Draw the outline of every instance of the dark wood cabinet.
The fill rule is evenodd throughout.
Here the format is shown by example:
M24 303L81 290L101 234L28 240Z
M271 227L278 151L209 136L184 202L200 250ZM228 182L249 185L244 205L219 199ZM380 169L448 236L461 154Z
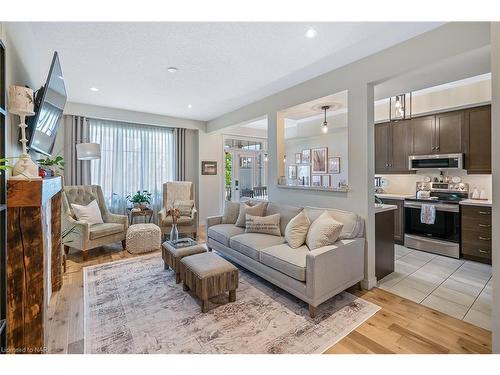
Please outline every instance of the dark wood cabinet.
M464 118L464 111L454 111L445 113L437 114L435 120L434 153L443 154L462 153L462 137Z
M375 214L375 271L377 280L380 280L394 271L395 254L394 241L394 235L393 231L394 227L393 223L394 219L394 211L386 211Z
M491 174L491 106L488 105L469 109L464 111L464 140L463 147L465 155L464 167L469 174Z
M492 230L491 207L481 206L465 206L461 206L461 228L462 232L461 239L461 251L464 258L491 264L492 256Z
M394 242L400 244L404 244L404 201L396 199L380 198L384 204L396 205L398 208L392 212L394 213Z
M412 148L411 153L415 155L426 155L434 153L435 131L435 116L424 116L426 117L421 117L410 120L412 129Z
M382 123L375 125L375 173L415 173L408 170L408 157L411 153L412 141L412 130L409 120L404 121Z

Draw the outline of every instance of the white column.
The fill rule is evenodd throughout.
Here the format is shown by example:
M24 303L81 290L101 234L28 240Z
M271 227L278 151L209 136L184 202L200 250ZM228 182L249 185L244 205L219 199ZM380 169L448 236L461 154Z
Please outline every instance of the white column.
M493 268L492 323L493 345L493 353L500 354L500 230L500 204L500 149L498 146L500 143L500 22L491 22L491 56L492 90L492 176L493 188L492 199L494 203L492 218L492 226L494 229L492 232L492 262Z

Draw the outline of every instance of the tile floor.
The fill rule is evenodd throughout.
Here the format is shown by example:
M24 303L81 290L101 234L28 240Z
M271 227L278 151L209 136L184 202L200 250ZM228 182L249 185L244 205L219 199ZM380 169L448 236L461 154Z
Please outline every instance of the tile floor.
M379 281L379 287L390 292L486 329L491 330L492 270L490 265L464 260L455 259L411 249L396 244L395 253L395 271Z

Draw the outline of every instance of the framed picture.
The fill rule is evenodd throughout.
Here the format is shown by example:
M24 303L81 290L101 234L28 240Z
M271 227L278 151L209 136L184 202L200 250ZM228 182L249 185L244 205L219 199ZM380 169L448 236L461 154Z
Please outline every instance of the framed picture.
M288 166L288 178L289 180L293 180L297 178L297 166L293 165L292 166Z
M311 160L311 150L309 149L305 149L307 150L302 150L302 153L301 158L302 164L310 164Z
M320 175L312 175L311 181L311 185L316 187L320 187L322 182L322 176Z
M201 172L202 175L217 175L217 162L215 161L202 161Z
M327 148L315 148L311 150L312 168L312 173L321 173L319 174L327 173L328 161L328 153Z
M322 175L321 178L321 186L324 187L330 187L331 185L331 176L329 175Z
M298 166L297 167L297 171L298 185L305 186L310 186L310 173L311 169L309 165L300 165Z
M340 157L332 157L328 158L328 173L339 174L340 172Z
M300 153L296 153L295 156L295 164L301 164L302 162L302 154Z

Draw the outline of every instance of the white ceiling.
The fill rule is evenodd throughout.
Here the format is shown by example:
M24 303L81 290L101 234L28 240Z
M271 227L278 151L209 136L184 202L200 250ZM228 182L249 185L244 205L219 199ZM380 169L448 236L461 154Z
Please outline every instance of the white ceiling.
M36 56L37 62L26 62L27 73L42 85L54 50L59 51L69 101L202 120L209 120L331 70L369 55L439 26L441 23L418 22L398 23L295 23L110 23L44 23L9 23L9 31L20 56ZM305 33L310 26L318 30L315 39L306 38ZM174 74L166 72L169 66L176 66L180 70ZM100 92L90 92L89 87L98 87Z

